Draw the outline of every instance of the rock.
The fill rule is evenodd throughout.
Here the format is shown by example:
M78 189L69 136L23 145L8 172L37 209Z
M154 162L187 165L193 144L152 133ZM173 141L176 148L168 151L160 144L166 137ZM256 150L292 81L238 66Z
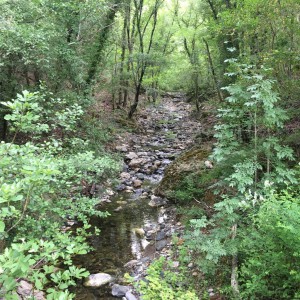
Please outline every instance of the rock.
M151 201L147 204L152 207L157 207L162 206L166 204L166 200L161 198L162 197L158 197L153 195L151 197Z
M164 176L162 180L159 184L154 191L156 195L170 199L176 201L175 193L172 193L181 183L188 175L196 174L200 176L206 172L208 172L207 168L205 164L210 153L211 149L211 145L206 145L205 148L196 146L185 152L178 157L165 169ZM209 182L208 186L211 184Z
M133 181L133 185L136 189L137 188L141 186L143 182L141 180L137 179Z
M141 158L135 158L137 159L132 159L130 163L129 164L130 167L133 168L138 167L142 165L146 162L145 159Z
M145 175L141 173L139 173L137 174L136 175L139 180L144 180L145 179Z
M88 276L85 280L83 284L86 287L100 287L109 283L113 281L114 279L115 278L106 273L99 273L95 274L92 274Z
M162 162L158 160L154 162L154 165L158 167L162 164Z
M118 212L122 210L123 208L124 207L121 206L117 207L115 210L114 208L114 212Z
M130 289L130 287L128 286L123 286L118 284L114 284L112 287L112 295L115 297L122 297L126 295L126 294Z
M128 262L123 266L126 268L131 268L135 266L136 264L137 266L138 260L132 260Z
M148 153L146 152L138 152L137 155L140 156L148 156Z
M125 158L131 160L139 158L138 157L138 155L134 152L129 152L125 157Z
M125 152L129 151L127 149L127 146L123 145L121 146L117 146L114 148L118 151Z
M138 236L143 237L144 237L145 233L144 229L140 228L134 228L133 230Z
M131 178L131 174L127 172L122 172L120 175L120 177L124 180L129 180Z
M212 169L213 167L213 165L211 161L207 160L204 162L206 168L208 169Z
M166 238L166 233L163 231L159 231L156 236L156 241L159 241L165 238Z
M167 240L161 240L157 242L156 245L156 250L159 251L160 251L167 246L168 243Z
M121 205L125 205L128 203L125 201L116 201L117 204Z
M107 195L112 196L116 193L112 190L110 189L107 189L106 192Z
M139 299L130 292L132 291L128 291L125 296L127 300L137 300Z
M116 189L118 191L122 191L126 189L126 185L125 184L121 184L117 186Z
M17 293L21 296L21 299L30 299L34 297L34 299L38 300L42 300L46 299L44 294L42 291L34 290L34 288L32 284L24 280L21 280L17 289Z
M180 264L178 261L173 261L173 265L172 263L173 268L178 268Z

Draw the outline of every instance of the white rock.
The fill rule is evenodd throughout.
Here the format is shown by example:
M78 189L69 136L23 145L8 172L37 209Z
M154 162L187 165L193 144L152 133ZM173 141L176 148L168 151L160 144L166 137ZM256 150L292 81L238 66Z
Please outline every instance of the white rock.
M178 261L173 261L173 268L178 268L180 264Z
M107 284L113 281L114 279L115 278L106 273L99 273L95 274L92 274L88 277L85 280L83 285L86 287L99 287Z
M213 165L211 161L206 160L204 163L206 168L211 169L213 168Z

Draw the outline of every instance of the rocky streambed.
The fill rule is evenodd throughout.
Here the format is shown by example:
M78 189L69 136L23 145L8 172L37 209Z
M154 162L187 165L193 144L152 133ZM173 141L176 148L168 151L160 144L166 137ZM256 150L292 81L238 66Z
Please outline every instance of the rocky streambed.
M184 228L182 224L176 220L176 209L166 198L154 195L154 190L161 181L166 168L173 162L177 156L193 144L196 134L200 132L201 123L190 118L192 107L185 100L184 95L174 94L163 98L159 104L146 107L141 112L139 117L138 132L125 134L118 139L116 151L121 152L124 157L124 164L123 171L120 175L120 184L110 191L108 196L102 199L101 210L108 210L112 215L105 219L101 218L93 220L93 224L102 230L99 236L93 236L90 241L95 250L87 255L76 257L76 264L88 269L93 276L76 288L77 299L113 299L117 298L131 300L140 299L132 288L123 284L123 275L127 272L137 280L144 278L147 267L154 258L161 256L169 257L172 244L172 235L180 236L183 232ZM162 191L163 186L159 185Z

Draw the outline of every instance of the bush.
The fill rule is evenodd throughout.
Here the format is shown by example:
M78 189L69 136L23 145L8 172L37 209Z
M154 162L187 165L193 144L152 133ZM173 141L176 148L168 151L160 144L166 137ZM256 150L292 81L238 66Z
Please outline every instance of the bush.
M72 256L76 254L85 254L90 248L87 243L86 238L94 232L98 233L97 228L91 230L89 220L91 216L106 217L107 213L96 210L97 199L83 196L81 182L89 184L102 181L112 177L119 170L119 164L108 155L103 155L98 158L90 151L74 153L63 147L63 142L50 135L47 142L42 143L17 145L13 143L0 143L0 150L0 297L5 296L5 299L15 299L18 280L23 278L31 282L36 289L42 290L47 287L47 299L70 299L74 297L67 291L68 287L76 284L76 280L87 276L88 272L73 265ZM47 132L51 127L55 131L57 125L66 132L74 131L79 118L82 114L81 108L75 105L70 108L60 108L59 112L42 114L43 94L24 92L15 101L5 103L12 111L6 118L12 125L16 133L21 132L34 134L36 138L40 139L43 132ZM82 225L72 231L67 221L76 221ZM58 265L62 266L64 270L56 270Z
M195 300L199 299L196 294L191 287L190 288L191 283L186 275L186 269L182 268L181 272L176 272L172 266L172 261L168 262L162 257L161 257L155 261L148 267L146 280L142 280L136 283L136 287L141 294L144 300Z
M243 239L241 246L243 261L240 273L242 293L243 299L299 299L300 295L299 283L300 275L300 203L299 194L295 194L288 192L284 192L279 195L274 194L264 201L258 211L253 217L253 223L254 227L250 229L245 228Z

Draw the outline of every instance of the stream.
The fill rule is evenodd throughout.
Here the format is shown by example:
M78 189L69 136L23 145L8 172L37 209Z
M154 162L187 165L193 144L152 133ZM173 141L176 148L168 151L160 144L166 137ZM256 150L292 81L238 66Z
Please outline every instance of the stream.
M145 274L147 267L153 258L161 255L168 256L168 252L171 246L171 235L181 233L184 228L175 218L176 214L175 209L167 200L153 195L153 188L161 181L165 169L178 155L192 144L200 126L199 122L191 120L190 115L192 108L191 104L186 103L184 95L177 93L168 94L156 105L152 104L143 109L139 116L139 131L134 133L128 133L118 139L116 150L124 154L124 164L123 171L120 175L120 183L114 190L114 194L103 201L100 209L108 211L111 215L106 218L94 218L91 223L100 229L101 233L90 238L90 243L94 250L86 255L76 256L75 265L86 268L92 274L106 272L116 278L115 283L122 283L122 278L126 271L137 279L142 278ZM112 296L112 290L110 284L100 288L85 287L80 283L75 290L77 300L83 299L87 300L98 299L112 300L117 298Z

